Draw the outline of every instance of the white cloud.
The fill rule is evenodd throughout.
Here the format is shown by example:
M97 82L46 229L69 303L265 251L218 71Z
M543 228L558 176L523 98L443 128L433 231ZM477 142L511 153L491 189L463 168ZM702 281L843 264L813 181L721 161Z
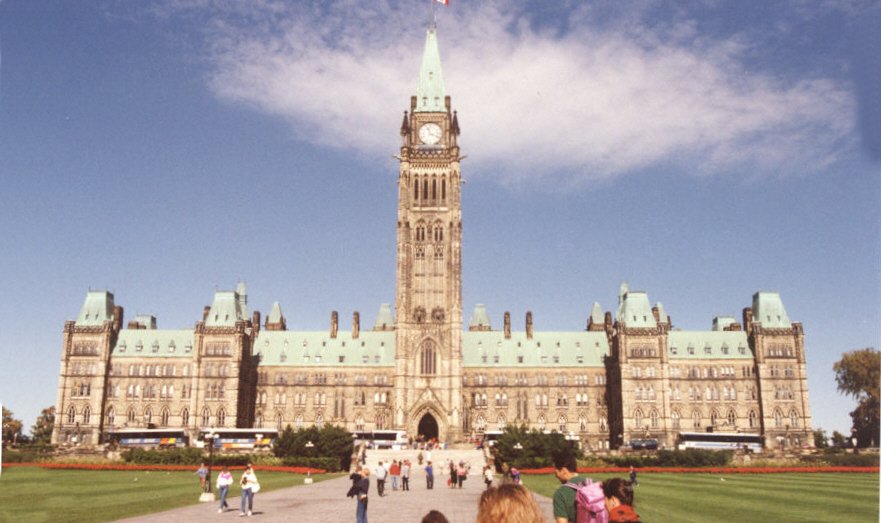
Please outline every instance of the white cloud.
M737 38L718 40L698 32L692 20L678 20L675 25L653 27L628 20L625 25L592 26L589 11L573 15L565 32L536 29L527 13L492 2L461 4L442 12L439 34L446 87L458 112L463 132L460 143L469 158L470 175L492 176L518 184L547 179L566 186L616 176L664 162L690 174L711 175L739 172L756 176L785 174L824 167L849 148L854 124L852 96L845 87L832 79L779 77L766 71L751 70L744 56L751 43ZM424 32L412 19L414 8L348 1L289 7L269 1L235 16L216 16L209 35L214 70L210 86L220 98L244 103L289 120L300 140L349 149L371 156L392 154L398 147L397 128L415 88Z

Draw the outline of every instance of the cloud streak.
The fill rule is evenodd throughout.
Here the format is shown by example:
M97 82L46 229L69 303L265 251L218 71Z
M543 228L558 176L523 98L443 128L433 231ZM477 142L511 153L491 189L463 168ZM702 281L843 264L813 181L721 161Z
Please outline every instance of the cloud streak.
M813 171L829 165L850 150L854 127L854 100L847 87L833 78L799 77L752 69L746 57L753 48L744 37L717 38L698 32L693 21L651 25L630 19L621 24L593 22L589 10L573 11L564 28L541 28L527 12L490 1L443 11L439 31L445 81L464 130L461 141L471 163L472 176L489 176L513 184L550 183L559 186L577 186L665 164L685 173L704 176L738 173L756 177ZM414 23L412 10L380 2L367 5L349 1L291 6L269 2L253 5L247 13L216 11L208 33L212 63L211 88L218 97L288 119L298 139L373 156L392 154L398 147L396 128L415 88L425 24Z

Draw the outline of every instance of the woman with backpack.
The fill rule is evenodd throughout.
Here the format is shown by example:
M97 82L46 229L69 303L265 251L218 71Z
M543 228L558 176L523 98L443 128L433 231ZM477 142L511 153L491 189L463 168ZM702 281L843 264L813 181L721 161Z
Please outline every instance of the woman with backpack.
M605 496L605 503L608 513L609 519L609 523L640 523L639 515L633 510L633 487L631 482L620 478L614 478L603 482L603 492Z

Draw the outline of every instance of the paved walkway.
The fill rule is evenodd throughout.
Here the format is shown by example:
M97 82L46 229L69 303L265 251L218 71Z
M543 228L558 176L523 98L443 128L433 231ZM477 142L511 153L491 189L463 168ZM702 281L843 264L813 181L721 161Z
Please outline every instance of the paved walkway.
M480 477L480 465L472 461L471 473L462 490L446 488L447 475L435 476L435 489L427 490L424 471L419 468L412 473L410 491L392 491L387 480L386 495L381 498L376 494L375 479L371 474L371 483L368 518L372 523L418 523L427 512L433 509L443 512L451 523L472 523L476 520L478 500L485 486ZM336 479L264 493L259 493L255 496L254 515L246 520L267 523L272 522L323 523L329 521L355 521L356 502L345 495L352 483L346 476ZM233 510L218 515L216 503L205 503L164 512L122 520L129 523L166 523L170 521L215 522L222 520L238 520L240 498L228 499ZM550 498L535 496L548 521L552 521L552 506ZM434 452L434 460L442 461L453 457L452 451ZM375 452L376 456L369 456L368 465L374 464L386 454Z

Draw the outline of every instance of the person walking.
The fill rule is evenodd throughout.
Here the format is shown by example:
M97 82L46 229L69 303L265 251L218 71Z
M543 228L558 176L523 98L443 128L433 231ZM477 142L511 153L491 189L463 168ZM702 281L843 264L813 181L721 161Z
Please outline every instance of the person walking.
M425 468L426 476L426 484L428 490L433 489L434 479L433 469L431 461L428 461Z
M456 483L458 488L461 489L465 480L466 480L467 476L468 469L464 461L460 461L458 466L456 470Z
M404 460L401 466L402 490L409 491L409 480L411 468L411 462L408 460Z
M401 466L397 460L393 460L390 468L389 472L391 479L392 490L398 490L398 486L401 470Z
M629 478L631 483L634 487L638 486L637 475L637 471L636 471L634 466L632 464L630 467L629 474Z
M233 482L233 476L229 471L227 466L223 466L221 471L216 481L216 486L220 495L220 504L218 509L218 513L223 513L225 509L230 508L226 500L229 490L229 489Z
M380 497L384 496L385 481L387 474L387 469L384 467L383 462L380 461L374 472L376 476L377 493Z
M494 476L492 469L489 465L485 465L483 472L484 480L487 490L491 487L493 482Z
M352 486L357 500L356 517L356 523L368 523L367 515L370 469L364 466L361 470L361 479Z
M252 465L248 464L244 472L240 481L242 491L240 516L252 516L254 494L260 489L259 484Z
M203 461L200 466L195 473L199 477L200 487L200 491L204 493L209 491L207 481L209 470Z

